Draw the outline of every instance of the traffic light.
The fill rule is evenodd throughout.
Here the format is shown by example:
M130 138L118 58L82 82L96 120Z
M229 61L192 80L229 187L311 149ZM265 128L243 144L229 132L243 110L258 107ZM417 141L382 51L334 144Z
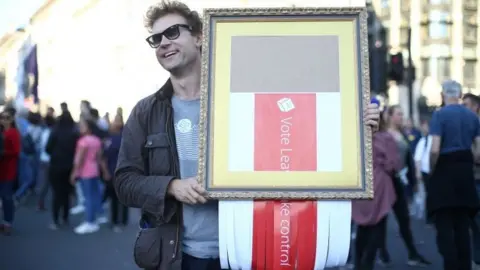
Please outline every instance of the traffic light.
M395 82L400 83L403 81L404 77L404 64L403 57L402 53L398 53L396 54L390 54L390 61L389 78L392 80L397 81Z

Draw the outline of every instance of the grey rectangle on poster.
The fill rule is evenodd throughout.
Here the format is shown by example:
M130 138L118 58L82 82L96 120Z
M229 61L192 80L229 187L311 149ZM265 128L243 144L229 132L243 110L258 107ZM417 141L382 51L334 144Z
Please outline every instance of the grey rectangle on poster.
M326 35L322 36L233 36L231 42L231 58L230 91L239 93L293 93L298 92L302 93L335 92L340 92L339 71L339 43L338 36Z

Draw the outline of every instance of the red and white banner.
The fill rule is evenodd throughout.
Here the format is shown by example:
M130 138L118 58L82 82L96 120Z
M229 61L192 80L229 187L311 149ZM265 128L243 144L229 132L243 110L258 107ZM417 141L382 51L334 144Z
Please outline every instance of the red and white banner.
M350 244L351 201L219 201L220 253L222 268L227 269L282 270L315 270L344 265L347 261ZM230 93L229 136L228 171L286 171L308 171L333 172L342 170L341 111L339 92L323 92L319 93Z
M351 201L219 201L219 230L220 258L222 269L245 270L319 270L329 267L343 266L347 261L350 247L351 223Z
M303 171L336 172L342 171L342 155L341 104L339 92L321 92L317 93L294 94L286 93L230 93L229 116L229 133L228 170L234 172L271 171Z

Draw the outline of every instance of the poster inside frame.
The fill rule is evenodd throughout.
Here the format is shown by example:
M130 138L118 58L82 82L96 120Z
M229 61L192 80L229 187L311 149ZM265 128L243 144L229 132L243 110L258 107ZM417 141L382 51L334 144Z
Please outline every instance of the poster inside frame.
M366 8L274 8L252 9L204 9L202 57L200 142L198 180L207 191L209 198L220 199L348 199L373 198L372 148L372 136L370 128L363 123L364 109L370 101L368 54L367 14Z

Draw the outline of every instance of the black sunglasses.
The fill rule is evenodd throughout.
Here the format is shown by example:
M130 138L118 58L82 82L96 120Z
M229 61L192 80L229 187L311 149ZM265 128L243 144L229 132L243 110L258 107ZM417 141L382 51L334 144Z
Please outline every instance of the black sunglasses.
M163 36L164 36L169 40L173 40L177 39L180 35L180 28L184 28L190 31L192 31L192 27L188 25L182 24L176 24L171 26L165 30L163 32L154 34L146 38L147 43L153 48L157 48L160 46Z

